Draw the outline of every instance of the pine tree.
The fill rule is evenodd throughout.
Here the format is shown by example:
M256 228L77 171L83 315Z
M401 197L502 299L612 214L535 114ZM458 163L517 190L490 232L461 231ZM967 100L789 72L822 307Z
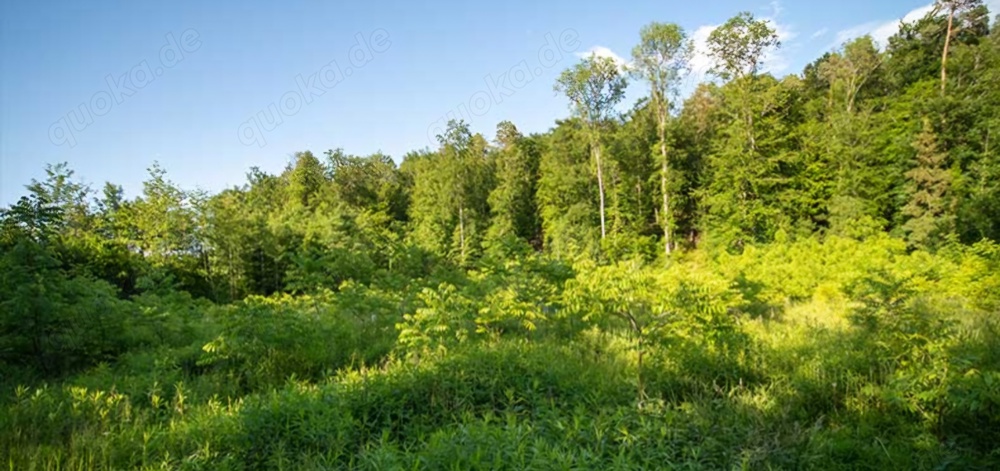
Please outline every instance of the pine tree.
M293 207L314 208L316 204L316 197L326 180L325 175L326 171L320 161L309 151L295 153L295 165L288 168L289 194L289 201Z
M909 202L901 211L908 219L903 227L911 246L918 247L932 246L944 236L953 232L954 216L950 201L951 175L946 167L947 153L939 150L936 137L929 120L925 118L922 130L913 144L916 154L916 166L906 173L909 183Z

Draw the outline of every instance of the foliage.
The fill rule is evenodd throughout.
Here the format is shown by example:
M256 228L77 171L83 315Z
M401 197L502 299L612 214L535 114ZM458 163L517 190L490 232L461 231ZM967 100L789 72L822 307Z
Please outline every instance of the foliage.
M773 24L743 12L710 33L708 48L717 82L701 84L683 103L675 92L691 58L691 43L677 25L656 22L643 29L630 68L593 55L563 72L556 86L570 99L572 115L545 132L524 136L510 121L499 124L493 144L462 121L449 121L435 149L411 152L398 163L385 154L294 153L279 174L250 169L243 184L213 194L180 189L157 163L134 198L109 182L97 193L65 164L50 165L19 200L0 212L0 459L10 469L744 469L995 469L1000 467L1000 177L1000 92L1000 30L980 3L955 1L901 26L882 51L869 36L850 41L796 73L779 79L765 72L765 59L778 43ZM618 110L628 73L649 83L651 93L626 111Z

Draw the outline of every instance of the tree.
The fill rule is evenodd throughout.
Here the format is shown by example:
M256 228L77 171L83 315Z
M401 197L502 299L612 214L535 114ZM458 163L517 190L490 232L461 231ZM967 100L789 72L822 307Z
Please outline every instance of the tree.
M227 297L216 293L216 299L238 300L245 293L244 282L246 269L243 261L250 258L251 242L258 242L252 232L255 226L251 221L252 213L246 205L247 192L237 189L227 189L209 199L200 212L206 221L205 241L212 258L216 276L224 276L228 289Z
M878 82L878 71L886 57L879 52L871 36L862 36L844 44L842 50L826 55L816 66L816 76L825 83L825 98L817 98L816 119L808 121L801 127L812 136L806 146L815 150L816 162L823 164L811 177L815 181L831 181L824 197L828 200L826 207L830 228L836 233L844 234L881 224L876 201L880 195L886 195L885 179L879 179L873 170L877 156L873 149L871 120L874 106L858 104L863 92L869 93ZM824 103L822 109L817 105Z
M656 121L655 112L648 99L640 99L632 108L608 124L607 131L607 153L609 158L605 160L605 177L609 202L607 216L610 222L610 234L602 243L603 255L611 260L620 256L631 257L641 254L655 257L662 228L659 224L658 195L649 188L659 187L658 172L659 165L656 148Z
M287 169L289 184L288 188L289 200L293 207L315 208L317 195L326 181L325 170L321 162L309 151L295 153L295 163Z
M980 0L936 0L935 7L938 9L945 9L948 13L947 26L941 60L941 95L945 94L947 78L947 62L951 40L955 32L954 21L956 16L980 6L983 2Z
M954 217L949 200L952 178L946 166L947 153L940 151L930 120L925 118L922 130L913 144L916 154L916 166L905 174L910 182L909 192L910 196L908 204L903 208L903 214L909 218L903 226L911 245L917 247L925 247L932 244L941 237L951 232Z
M756 76L765 56L769 50L780 46L776 31L763 20L757 20L750 12L741 12L711 32L707 40L708 54L714 61L709 71L725 80L736 80Z
M492 188L491 173L486 161L487 142L481 135L471 133L467 124L461 121L451 120L448 124L446 131L437 137L441 146L437 152L408 157L404 164L414 180L410 210L411 238L421 247L439 255L447 256L461 263L469 262L478 252L484 230L488 223L489 211L487 198Z
M149 178L143 182L143 194L127 207L129 212L125 216L134 227L135 239L128 243L142 255L152 268L146 275L147 287L152 287L151 283L165 288L176 283L182 288L196 295L211 295L211 287L204 284L210 268L205 265L204 226L199 220L199 206L203 195L182 190L167 178L166 171L156 162L148 169Z
M953 93L957 106L952 107L958 119L949 121L967 126L962 134L961 142L949 146L949 150L958 150L956 158L962 168L961 183L956 186L954 196L959 208L956 226L964 242L973 243L986 238L1000 241L1000 134L1000 96L996 84L1000 82L1000 21L993 21L991 34L980 37L975 46L955 50L956 61L951 66L961 65L960 72L953 80L964 85ZM951 125L948 130L954 132L958 126ZM958 54L962 49L967 50L967 54ZM968 26L964 33L970 34Z
M44 374L60 374L74 368L108 360L118 352L123 340L124 313L113 286L87 276L72 276L73 267L66 266L68 261L59 252L62 238L70 231L63 221L64 211L61 205L48 201L51 196L61 199L60 192L39 191L0 211L0 295L0 365L31 365Z
M842 53L836 53L829 56L819 66L819 75L829 83L829 104L838 103L850 114L854 112L857 99L860 92L876 70L881 65L883 58L877 49L871 36L866 35L848 42L844 44Z
M703 195L708 211L724 241L740 247L748 241L765 239L775 224L775 217L786 217L779 208L768 206L761 199L767 195L777 200L778 186L786 177L780 173L792 167L781 160L790 156L780 144L791 134L777 128L788 124L780 114L788 111L786 107L798 84L794 79L779 82L770 77L765 80L757 75L766 53L779 44L775 31L764 21L755 19L750 13L742 12L709 34L707 45L713 63L710 71L727 82L722 89L723 109L732 117L721 125L720 136L710 157L711 181ZM769 138L762 141L759 137L760 129L766 130ZM762 142L767 151L762 153ZM759 122L766 117L766 124Z
M709 55L713 61L710 72L724 80L734 82L740 90L741 106L741 117L746 123L746 132L751 152L756 152L756 143L753 113L751 111L751 87L766 53L771 49L780 46L776 32L764 21L755 19L753 15L747 12L742 12L711 32L707 40Z
M378 152L366 157L347 155L340 149L326 151L328 178L332 186L336 199L359 211L383 212L394 220L405 221L406 202L402 178L396 165L390 156Z
M593 184L593 175L590 163L592 159L587 132L579 119L557 121L555 128L541 139L541 154L537 197L538 215L541 222L545 251L560 257L572 257L584 254L591 256L598 254L600 236L600 221L593 209L598 200L597 191Z
M627 79L620 73L618 65L610 58L593 55L561 73L554 90L563 92L569 99L574 113L584 124L588 132L592 157L595 161L599 193L601 232L602 240L606 235L605 208L605 186L601 148L601 128L611 113L615 105L623 99Z
M249 291L256 294L269 295L282 289L285 285L284 274L289 265L289 259L283 256L283 249L287 242L288 235L276 224L276 217L286 205L285 198L287 183L281 177L266 173L253 166L246 174L246 192L242 206L237 209L243 212L245 229L249 239L242 259Z
M177 256L183 255L188 247L185 240L189 235L193 225L184 192L167 179L166 171L156 161L148 170L150 176L143 184L143 193L131 207L139 238L138 245L145 257L161 261Z
M0 247L7 248L22 240L27 240L35 244L47 246L58 236L64 213L61 208L50 201L47 195L35 193L29 196L22 196L18 202L0 211Z
M709 165L713 147L719 132L719 124L723 116L722 109L722 94L719 86L711 82L700 84L684 102L677 120L672 121L674 142L676 149L673 155L678 158L672 173L679 176L680 183L673 206L675 219L675 234L684 234L690 246L696 246L703 228L701 224L705 217L705 202L702 196L704 187L709 183L710 171ZM675 244L680 241L680 237L675 237Z
M491 217L487 238L490 243L504 245L512 238L518 238L524 241L531 241L537 238L538 231L536 213L535 196L538 176L539 158L534 141L523 136L511 122L503 121L497 125L496 143L499 148L492 154L495 171L496 186L490 194L488 199Z
M46 179L42 181L34 180L27 187L29 192L48 202L59 207L62 213L61 228L74 237L79 237L89 229L90 222L87 199L92 192L90 186L74 179L75 170L70 169L65 161L54 165L46 165Z
M675 24L654 23L644 26L640 33L640 44L635 47L632 52L633 61L632 74L646 80L650 87L650 98L657 120L657 133L661 170L660 179L662 198L662 212L660 217L663 230L663 241L665 254L670 255L672 241L671 230L670 194L668 190L668 181L670 177L670 165L667 153L667 142L666 133L671 103L669 98L675 95L679 81L688 68L693 49L693 42L687 38L682 28Z

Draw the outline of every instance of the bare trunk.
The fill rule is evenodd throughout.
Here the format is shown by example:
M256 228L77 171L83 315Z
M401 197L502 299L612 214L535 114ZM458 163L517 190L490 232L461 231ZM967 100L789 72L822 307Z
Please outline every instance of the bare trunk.
M946 66L950 41L952 35L953 29L954 8L952 8L949 13L947 32L942 55L941 76L941 94L945 95L947 77Z
M236 288L235 271L233 261L232 247L229 247L228 254L229 287L230 289L230 301L234 300L236 297Z
M743 86L743 103L742 105L747 127L747 134L751 152L752 153L756 153L756 143L754 125L753 113L750 101L750 94L751 92L749 84Z
M460 240L460 253L463 264L464 263L466 254L465 245L464 216L464 209L462 205L459 208Z
M638 214L644 214L643 207L644 200L643 199L642 185L640 181L636 183L637 198Z
M670 223L669 196L667 186L669 169L665 139L665 124L661 120L659 132L661 157L661 177L662 207L662 219L664 239L664 246L665 254L669 256L671 252L671 236Z
M592 144L597 166L597 174L599 189L600 216L601 228L601 237L603 240L606 236L605 209L605 196L603 175L601 153L599 139L594 139Z

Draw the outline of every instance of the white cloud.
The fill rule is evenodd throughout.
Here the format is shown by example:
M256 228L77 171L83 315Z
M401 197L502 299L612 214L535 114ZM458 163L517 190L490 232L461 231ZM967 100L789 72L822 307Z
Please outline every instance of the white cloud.
M594 46L586 51L576 53L577 56L581 58L588 58L592 56L611 58L620 68L625 67L629 62L608 48L603 46Z
M691 36L694 46L694 50L692 58L690 62L692 78L696 78L695 82L701 81L702 77L707 74L712 64L712 59L708 56L707 40L709 36L719 25L706 25L698 28Z
M779 0L772 0L769 5L771 7L773 16L776 17L780 16L784 9L781 4Z
M779 19L784 10L779 1L771 1L771 14L762 16L758 18L765 21L775 30L782 47L768 51L762 61L761 71L779 74L789 67L790 62L785 53L789 47L788 43L799 35L790 24L782 23ZM691 61L691 73L684 88L692 88L704 80L712 64L712 59L708 56L707 40L710 34L721 25L703 25L695 30L691 37L694 43L694 54Z
M880 27L880 25L889 24L897 24L897 21L889 22L879 22L870 22L858 25L839 31L835 34L835 38L830 48L837 48L847 41L864 35L869 34Z
M762 61L762 70L765 72L770 72L776 75L788 69L790 62L786 54L793 45L789 43L798 36L798 33L792 29L790 25L779 22L776 16L771 18L766 17L762 18L774 29L782 46L766 53ZM776 11L780 12L780 9Z
M770 13L757 17L768 22L775 30L781 43L781 47L768 53L763 60L762 71L778 75L788 69L790 62L787 54L801 46L794 41L799 35L791 24L780 22L784 9L779 1L771 1L770 6ZM868 34L879 44L886 45L888 38L897 32L901 20L905 22L911 22L920 19L933 8L933 3L909 11L899 19L866 22L834 33L834 41L828 48L838 48L848 40ZM691 73L682 87L682 95L687 95L701 82L705 80L712 63L712 59L708 56L707 41L710 34L721 25L701 25L690 36L694 43L694 54L691 61ZM991 19L1000 13L1000 0L985 0L984 4L989 8ZM829 36L831 31L827 28L823 28L810 35L812 40Z
M874 41L881 47L887 46L889 38L897 33L901 22L908 23L917 21L934 9L934 3L929 4L916 8L908 12L900 18L882 21L873 21L857 25L840 31L836 33L834 42L828 48L835 49L840 47L847 41L867 34L871 35ZM989 8L991 19L1000 11L1000 0L986 0L982 2Z
M873 21L858 25L839 31L831 48L838 48L846 42L852 39L869 34L875 42L882 47L886 46L889 38L899 31L900 22L910 23L920 19L934 9L934 3L919 7L908 12L901 18L884 21ZM1000 3L1000 0L995 0L987 3Z
M873 39L880 45L887 45L888 39L899 31L900 20L883 23L871 33ZM933 3L913 10L904 15L901 21L907 23L914 22L925 16L934 9Z
M769 5L771 9L771 13L767 15L762 15L760 19L768 23L770 27L774 29L781 46L771 50L763 56L761 71L778 75L788 69L790 65L790 61L786 54L791 49L796 47L790 42L799 35L790 24L780 22L784 9L779 0L772 0Z

